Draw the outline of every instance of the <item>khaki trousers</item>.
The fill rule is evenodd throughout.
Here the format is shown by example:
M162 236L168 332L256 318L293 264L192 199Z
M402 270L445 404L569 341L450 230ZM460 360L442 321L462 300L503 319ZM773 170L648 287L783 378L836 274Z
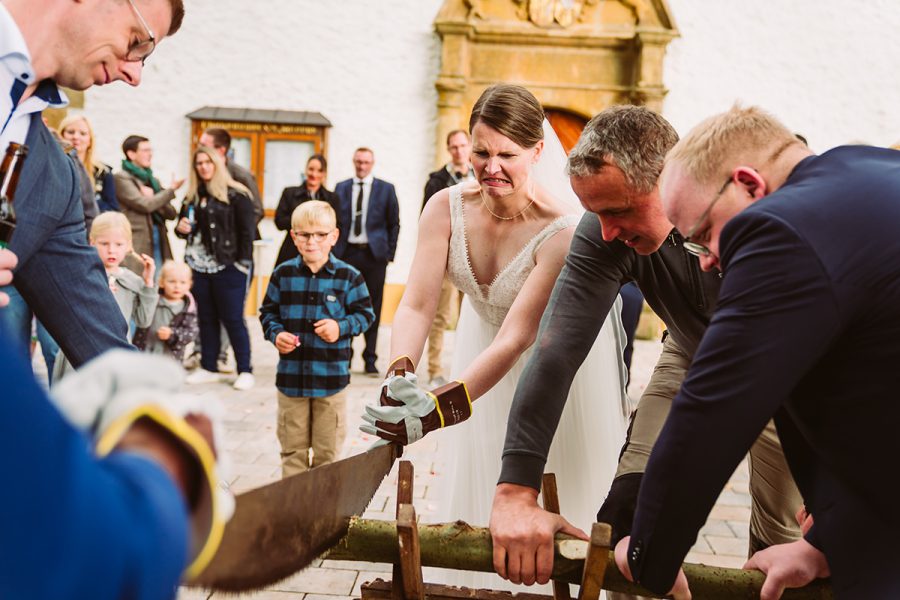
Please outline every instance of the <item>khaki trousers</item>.
M450 323L452 317L454 305L458 304L458 291L445 275L442 285L435 317L428 335L428 370L430 379L444 376L441 358L443 348L444 334Z
M800 530L794 515L803 502L786 463L774 425L771 419L749 452L751 511L748 556L771 545L792 542L800 537ZM669 336L664 343L662 354L633 415L629 437L619 462L616 476L644 471L654 444L668 415L672 401L680 388L692 360L686 355ZM609 600L624 600L637 597L616 593L607 593Z
M345 414L346 395L345 390L328 397L289 397L279 391L277 395L278 403L277 428L277 436L281 446L282 476L286 477L307 471L308 469L333 462L345 435Z

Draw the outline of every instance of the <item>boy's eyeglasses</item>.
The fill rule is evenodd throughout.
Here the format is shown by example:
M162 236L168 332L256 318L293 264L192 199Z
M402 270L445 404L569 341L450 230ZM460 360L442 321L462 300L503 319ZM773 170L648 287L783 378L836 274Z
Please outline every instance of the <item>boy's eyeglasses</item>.
M300 240L306 242L312 240L316 242L320 242L324 240L333 230L326 232L305 232L293 230L294 235Z

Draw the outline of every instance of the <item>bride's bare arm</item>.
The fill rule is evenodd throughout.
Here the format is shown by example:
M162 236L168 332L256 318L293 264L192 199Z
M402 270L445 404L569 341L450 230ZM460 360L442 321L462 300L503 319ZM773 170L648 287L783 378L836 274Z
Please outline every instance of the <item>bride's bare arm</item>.
M555 234L542 245L536 257L536 264L517 296L493 342L470 364L461 376L467 387L472 401L492 388L509 370L520 356L535 340L540 321L556 280L563 266L575 228L569 227Z
M390 356L391 360L405 355L418 365L429 330L434 319L441 288L446 269L451 227L450 223L449 188L438 192L427 202L419 222L417 245L406 288L393 320Z

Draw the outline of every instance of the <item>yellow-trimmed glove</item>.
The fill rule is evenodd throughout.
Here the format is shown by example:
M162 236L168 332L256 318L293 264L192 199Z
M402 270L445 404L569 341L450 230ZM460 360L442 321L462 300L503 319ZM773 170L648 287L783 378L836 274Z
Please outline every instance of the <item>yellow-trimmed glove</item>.
M200 398L179 393L185 377L182 367L170 358L122 350L113 350L102 355L64 378L52 389L51 397L62 413L78 428L86 432L93 439L96 454L102 457L113 451L132 425L141 420L148 419L168 432L180 443L185 456L193 460L194 471L200 478L192 488L198 493L190 499L191 518L190 563L184 574L187 579L193 578L203 570L215 554L221 541L225 525L234 511L234 499L227 487L227 458L224 452L224 436L220 404L208 398ZM219 447L217 456L205 438L183 419L188 414L202 415L211 422L214 444Z
M417 379L415 372L415 365L410 357L404 355L392 361L387 370L384 381L386 382L395 376L406 377L415 383ZM387 394L387 389L385 385L382 385L380 397L380 404L383 406L401 406L403 402L390 398Z
M408 373L403 376L395 375L385 381L382 387L382 395L392 401L392 405L367 405L363 419L365 423L359 427L364 432L376 435L387 441L405 445L417 441L433 430L457 424L471 417L472 405L468 391L463 381L454 381L428 392L417 387L415 375Z

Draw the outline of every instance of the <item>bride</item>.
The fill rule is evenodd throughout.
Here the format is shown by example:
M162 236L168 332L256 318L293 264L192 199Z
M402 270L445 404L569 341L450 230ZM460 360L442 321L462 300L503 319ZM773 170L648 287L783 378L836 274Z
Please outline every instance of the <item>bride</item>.
M419 224L418 243L407 287L394 318L391 343L392 366L388 372L382 404L405 402L406 406L367 407L369 425L362 428L392 441L410 442L440 426L453 424L471 415L468 423L442 431L436 438L439 456L446 464L445 489L435 497L440 504L436 521L464 520L474 525L487 525L500 468L507 417L518 378L524 368L549 296L564 262L581 210L563 173L565 155L554 133L552 149L545 146L543 108L533 95L523 87L503 84L488 87L474 106L469 123L473 147L472 162L478 182L462 183L436 193L426 204ZM620 299L609 315L572 388L546 467L557 475L563 515L574 524L588 530L613 478L619 450L625 436ZM455 337L451 374L455 381L428 394L413 386L416 376L391 376L396 366L415 370L433 319L445 270L435 266L444 265L452 283L466 294ZM446 583L500 589L510 586L496 575L458 572ZM556 154L557 197L535 180L536 164L550 172L551 154ZM417 413L407 411L412 405L422 409Z

